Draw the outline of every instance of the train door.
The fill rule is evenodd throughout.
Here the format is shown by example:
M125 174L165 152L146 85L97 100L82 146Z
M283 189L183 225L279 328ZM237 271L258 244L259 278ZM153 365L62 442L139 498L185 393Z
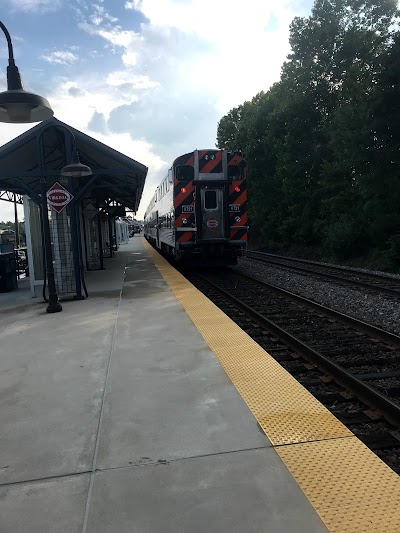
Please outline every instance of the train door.
M159 249L160 245L160 226L159 213L160 212L156 211L156 245Z
M216 186L211 185L200 188L201 212L201 223L201 240L209 240L222 239L225 237L224 202L224 188Z

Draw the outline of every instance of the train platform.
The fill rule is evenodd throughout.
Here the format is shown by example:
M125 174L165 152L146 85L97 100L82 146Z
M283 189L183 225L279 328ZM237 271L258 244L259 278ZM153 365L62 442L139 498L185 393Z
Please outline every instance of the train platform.
M106 263L106 271L89 272L87 279L89 298L79 302L63 302L63 313L46 315L45 304L19 297L14 306L0 296L0 533L23 532L103 533L282 532L400 532L400 478L388 468L221 311L189 283L140 237L135 237Z

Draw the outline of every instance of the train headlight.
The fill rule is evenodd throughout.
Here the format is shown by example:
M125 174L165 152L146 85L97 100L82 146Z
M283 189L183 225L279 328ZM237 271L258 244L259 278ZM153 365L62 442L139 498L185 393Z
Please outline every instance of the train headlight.
M183 218L182 221L183 224L187 224L187 219L185 218Z

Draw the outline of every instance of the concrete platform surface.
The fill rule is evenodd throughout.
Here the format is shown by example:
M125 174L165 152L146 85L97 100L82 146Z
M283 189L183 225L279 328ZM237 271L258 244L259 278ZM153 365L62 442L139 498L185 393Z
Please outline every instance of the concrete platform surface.
M11 309L7 298L7 312L0 301L0 532L174 532L318 532L327 530L274 449L214 356L154 265L140 238L135 236L128 245L122 246L114 259L106 260L106 271L88 273L87 281L90 297L82 302L63 302L63 313L47 316L44 305L31 301Z

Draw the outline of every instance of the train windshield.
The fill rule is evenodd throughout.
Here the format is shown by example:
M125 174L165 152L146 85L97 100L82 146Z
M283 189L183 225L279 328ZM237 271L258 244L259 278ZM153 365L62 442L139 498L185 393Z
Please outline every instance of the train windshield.
M243 171L241 166L237 165L229 165L228 168L228 175L230 178L237 179L242 179L243 175Z
M189 165L178 165L176 168L176 177L178 181L190 181L194 179L194 167Z

